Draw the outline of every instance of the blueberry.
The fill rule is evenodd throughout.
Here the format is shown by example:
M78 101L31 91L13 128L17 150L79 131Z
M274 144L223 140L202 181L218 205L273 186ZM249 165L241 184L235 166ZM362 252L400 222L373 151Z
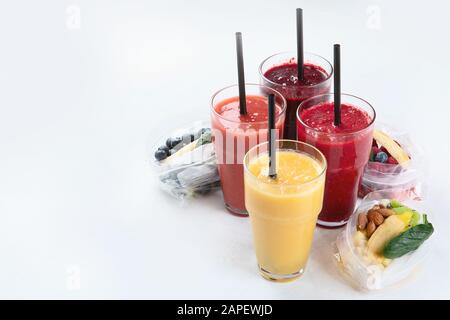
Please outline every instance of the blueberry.
M184 134L182 137L182 139L183 143L187 144L192 142L193 140L194 142L194 135L189 133L188 134Z
M168 147L165 145L161 146L157 149L159 150L163 150L166 154L167 155L169 155L169 151L170 151L169 147Z
M375 156L375 161L382 163L386 163L388 159L388 155L385 152L382 151L378 152Z
M168 138L166 142L166 146L170 149L174 147L179 144L182 140L182 138L180 137L177 137L173 138Z
M172 148L176 146L182 142L183 141L181 137L175 137L173 140L172 144Z
M167 154L164 150L158 149L155 153L155 157L158 161L165 160L163 159L167 158Z

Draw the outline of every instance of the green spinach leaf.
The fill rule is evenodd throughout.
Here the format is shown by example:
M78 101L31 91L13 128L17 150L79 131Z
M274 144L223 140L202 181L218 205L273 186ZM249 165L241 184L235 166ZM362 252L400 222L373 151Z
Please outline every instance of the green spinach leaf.
M414 226L409 229L403 233L392 239L388 242L384 249L384 256L387 258L392 259L400 257L419 248L431 235L434 231L432 224L427 222L426 215L424 215L425 223Z

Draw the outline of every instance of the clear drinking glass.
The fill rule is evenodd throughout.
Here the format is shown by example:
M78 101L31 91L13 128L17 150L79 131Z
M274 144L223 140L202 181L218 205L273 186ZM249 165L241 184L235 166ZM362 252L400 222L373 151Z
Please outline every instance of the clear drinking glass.
M276 112L275 126L280 137L283 133L286 105L286 101L282 95L273 89L257 84L246 84L245 87L247 102L248 116L240 116L238 112L218 112L224 105L238 107L239 95L239 89L237 85L230 86L222 89L213 95L211 103L211 118L214 143L222 189L226 208L232 213L241 216L248 216L244 200L243 163L243 159L247 151L252 147L262 142L267 141L268 135L268 120L258 121L268 115L267 95L271 94L275 94ZM256 109L252 108L251 104L255 105L256 102L263 105L257 112L251 112Z
M287 281L297 278L303 274L309 254L318 215L321 211L324 191L325 175L327 165L325 157L317 148L302 142L290 140L276 140L277 172L277 179L268 178L268 143L266 142L253 147L244 158L245 176L245 203L250 216L253 233L254 245L261 275L267 279L277 281Z
M352 106L366 113L369 117L369 123L362 129L347 133L329 133L320 131L307 125L302 121L301 114L303 110L316 106L323 103L334 103L334 94L324 94L307 99L299 106L297 114L298 128L298 139L317 147L325 155L328 165L325 188L324 204L318 220L319 225L332 228L344 225L348 220L355 208L358 192L358 188L366 165L368 161L372 144L374 123L376 115L375 111L371 105L366 101L356 96L345 94L341 94L341 103Z
M330 62L321 56L315 54L304 52L304 66L312 66L323 74L323 78L318 82L311 79L304 85L298 84L293 84L290 80L283 84L280 77L274 79L275 75L269 71L285 66L295 67L284 70L288 73L294 71L291 76L295 78L297 75L295 71L297 63L296 53L292 52L282 52L271 56L267 58L260 64L259 70L261 84L265 85L274 89L281 93L286 98L287 104L287 109L285 121L284 135L283 138L288 139L297 140L296 123L296 112L300 103L306 99L316 95L327 93L330 91L333 68ZM278 77L284 73L277 73ZM309 76L306 72L304 76Z

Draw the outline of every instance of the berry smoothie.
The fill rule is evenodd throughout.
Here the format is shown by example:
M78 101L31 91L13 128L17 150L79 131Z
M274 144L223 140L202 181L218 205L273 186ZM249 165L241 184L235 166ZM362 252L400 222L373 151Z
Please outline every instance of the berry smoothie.
M268 66L263 70L263 65L268 63L263 62L261 69L262 79L262 83L280 92L287 99L287 109L285 121L284 138L287 139L297 140L296 123L296 112L298 107L301 102L313 96L329 92L331 83L330 79L332 71L331 65L323 58L324 62L318 60L313 62L305 62L304 67L304 80L299 80L297 72L297 64L295 58L291 58L286 61Z
M251 85L246 85L246 102L247 114L241 116L239 106L239 96L213 98L212 121L212 127L218 167L225 204L228 210L235 214L244 216L248 215L245 206L244 193L243 160L246 153L249 149L258 144L267 141L268 135L268 101L267 96L252 94ZM269 88L262 88L258 85L254 85L260 90L265 92L270 91L276 95L276 121L275 126L278 131L277 135L281 137L283 132L285 109L286 107L284 98L279 94ZM223 90L229 90L236 87L231 87Z
M337 227L345 224L353 212L356 204L358 189L370 153L372 142L373 124L375 117L375 112L368 103L355 97L347 95L342 95L342 100L352 100L341 104L341 123L338 127L334 125L334 103L328 99L333 95L322 95L303 102L298 111L298 136L299 140L316 146L325 156L327 160L327 169L324 201L323 208L319 216L318 224L325 227Z

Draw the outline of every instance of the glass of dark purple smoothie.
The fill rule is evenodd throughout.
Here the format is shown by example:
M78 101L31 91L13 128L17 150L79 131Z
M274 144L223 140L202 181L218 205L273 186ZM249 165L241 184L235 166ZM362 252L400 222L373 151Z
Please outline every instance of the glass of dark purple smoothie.
M300 103L313 96L330 92L331 82L333 72L333 68L330 62L321 56L305 52L304 55L304 76L303 80L298 80L297 63L296 54L293 52L283 52L270 56L261 63L259 68L261 84L272 88L281 93L287 102L287 106L284 131L284 139L297 140L296 117L296 112Z

